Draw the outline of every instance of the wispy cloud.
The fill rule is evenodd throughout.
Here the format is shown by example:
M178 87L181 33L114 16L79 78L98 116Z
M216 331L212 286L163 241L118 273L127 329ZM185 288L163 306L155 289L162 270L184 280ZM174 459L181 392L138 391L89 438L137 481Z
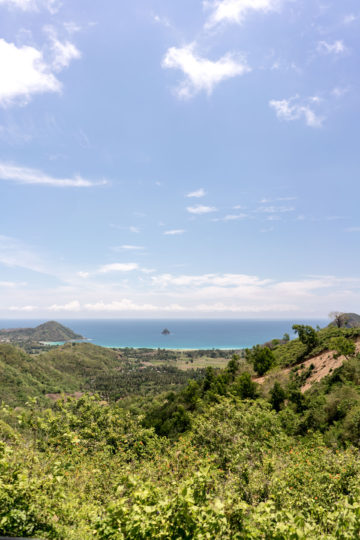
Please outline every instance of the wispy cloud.
M216 212L217 210L217 208L208 206L200 205L196 205L198 206L188 207L187 206L187 211L192 214L200 215L209 213Z
M352 13L347 15L343 18L343 23L347 25L348 24L350 24L358 19L359 17Z
M89 187L107 184L107 180L95 181L91 181L76 175L74 178L55 178L39 170L20 166L2 162L0 162L0 180L12 181L23 184L36 185L43 185L55 187Z
M296 196L283 196L285 197L265 198L267 197L262 198L259 202L261 204L266 204L270 203L274 201L279 201L283 202L292 201L298 200Z
M167 17L158 15L159 14L154 14L153 17L153 21L158 24L165 27L166 28L172 28L172 25L170 21Z
M6 281L0 281L0 287L5 288L12 288L10 289L18 288L18 287L26 285L26 283L22 283Z
M199 188L201 189L187 193L186 197L191 198L200 198L205 196L206 194L205 190L203 188Z
M360 232L360 226L357 226L353 227L349 227L344 230L347 232Z
M49 38L50 42L50 47L52 54L52 60L51 64L55 72L56 71L60 71L65 68L68 67L72 60L81 58L81 53L74 44L67 40L63 42L58 39L57 33L53 26L46 26L44 29Z
M243 75L251 70L245 59L242 55L227 54L215 61L199 56L196 52L196 44L192 43L188 45L180 48L173 47L168 50L162 63L163 68L180 69L186 77L175 91L179 98L190 98L199 92L205 91L209 96L217 84L227 79Z
M48 10L50 13L54 14L58 11L61 6L61 0L0 0L0 6L3 5L12 8L16 8L20 9L24 11L36 11L43 8Z
M291 212L295 211L295 207L291 206L265 206L267 207L261 206L263 207L259 207L256 211L262 213L270 214L277 213L282 213Z
M36 253L17 239L2 235L0 235L0 264L10 267L18 267L41 273L45 273L45 269L43 263Z
M163 233L165 235L171 235L169 236L177 235L181 235L185 233L185 230L183 229L171 229L173 230L168 230Z
M248 215L243 213L239 213L241 214L229 214L221 218L215 218L211 220L215 222L223 221L225 222L242 220L248 217Z
M265 13L279 10L284 1L280 0L204 0L203 5L206 10L210 11L210 14L205 26L207 28L212 28L217 25L223 23L234 23L241 24L249 12L261 12Z
M338 40L333 43L329 43L325 41L322 41L318 42L317 49L318 52L324 54L333 54L337 55L342 54L348 51L348 50L343 41L342 40Z
M123 250L128 251L140 251L145 249L144 246L141 246L129 244L123 244L125 245L117 246L113 247L112 250L115 251L119 251Z
M113 263L105 265L104 265L99 268L97 272L97 273L102 274L106 274L112 272L130 272L139 269L139 265L136 263Z
M18 312L32 312L37 310L38 308L38 306L28 305L24 305L26 306L11 306L7 309L9 309L9 311Z
M320 116L312 109L313 105L318 104L320 100L317 96L304 100L300 100L299 96L295 96L288 99L278 100L271 100L269 103L270 107L274 109L278 118L285 121L292 121L304 119L307 126L315 128L321 127L325 118Z

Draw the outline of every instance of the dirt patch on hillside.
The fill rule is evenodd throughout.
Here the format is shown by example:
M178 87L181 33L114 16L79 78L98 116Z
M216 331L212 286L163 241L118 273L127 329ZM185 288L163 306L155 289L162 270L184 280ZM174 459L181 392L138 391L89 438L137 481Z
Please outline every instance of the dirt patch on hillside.
M66 393L52 393L46 394L46 397L55 402L61 399L64 399L65 401L69 398L79 399L85 394L82 392L76 392L72 394Z
M341 356L334 359L335 351L326 351L309 359L302 363L297 365L299 372L300 373L314 365L311 374L307 379L305 384L301 388L302 393L303 393L310 389L313 384L320 381L330 373L341 366L345 360L345 357ZM264 377L260 377L254 380L259 384L263 384L268 380L268 376ZM286 376L290 373L293 367L282 370L282 371L278 373ZM360 339L355 342L356 349L356 353L360 353Z
M331 371L333 371L342 365L345 360L344 355L334 359L335 351L327 351L311 359L307 360L304 364L305 369L309 367L312 363L315 366L310 376L307 380L305 385L301 389L302 392L309 390L314 383L319 382L323 378L327 376ZM356 353L360 353L360 340L355 341Z

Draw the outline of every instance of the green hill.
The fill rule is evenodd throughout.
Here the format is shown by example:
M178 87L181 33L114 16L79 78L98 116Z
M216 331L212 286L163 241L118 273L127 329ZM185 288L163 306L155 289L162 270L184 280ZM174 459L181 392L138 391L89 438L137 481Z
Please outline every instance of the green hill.
M31 341L35 342L46 341L52 342L78 340L83 339L83 336L74 332L68 328L55 321L50 321L33 328L27 328L5 329L0 330L0 341L21 342Z
M334 321L331 322L329 326L334 326L342 328L356 328L360 327L360 315L353 313L336 313L335 316Z
M190 378L198 378L202 376L203 370L191 370L183 371L172 365L150 365L139 360L130 361L120 352L87 343L68 343L45 352L29 355L22 349L9 343L0 343L0 400L8 404L17 405L24 404L29 398L37 397L44 405L47 401L46 396L51 394L53 399L55 394L81 392L98 392L103 398L115 400L134 395L154 395L166 390L176 390L185 384Z
M207 368L204 376L170 392L117 402L94 395L85 395L71 399L0 407L0 535L49 539L90 540L204 539L225 540L348 540L360 537L360 356L356 348L360 329L327 328L317 332L309 326L295 325L299 338L284 345L273 343L274 348L256 346L241 358L235 355L224 369ZM120 385L130 393L137 393L132 377L145 377L148 368L140 362L128 362L121 352L110 351L88 344L69 344L38 355L29 356L19 349L7 344L0 346L0 387L10 400L17 394L45 392L52 383L73 392L80 385L98 386L100 378L107 389ZM316 350L325 350L324 361L339 353L344 359L339 366L305 392L302 385L312 370L299 374L299 360L312 357ZM257 384L252 375L258 367L267 368L266 376L282 372L288 379L272 381L270 386ZM160 365L150 373L160 377Z

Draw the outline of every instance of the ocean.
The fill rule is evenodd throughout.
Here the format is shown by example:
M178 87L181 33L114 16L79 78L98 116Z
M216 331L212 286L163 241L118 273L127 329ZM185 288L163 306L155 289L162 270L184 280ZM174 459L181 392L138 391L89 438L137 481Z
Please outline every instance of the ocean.
M126 319L103 319L99 320L89 319L69 319L65 320L57 319L60 323L89 339L91 343L106 347L120 347L178 349L240 349L263 343L275 338L282 338L284 333L288 333L291 338L295 337L292 328L293 324L308 324L314 327L318 326L323 327L330 322L324 319L310 320L220 320L148 319L144 320ZM13 320L0 320L0 328L33 327L47 321L43 320ZM162 331L166 328L170 331L170 335L162 335Z

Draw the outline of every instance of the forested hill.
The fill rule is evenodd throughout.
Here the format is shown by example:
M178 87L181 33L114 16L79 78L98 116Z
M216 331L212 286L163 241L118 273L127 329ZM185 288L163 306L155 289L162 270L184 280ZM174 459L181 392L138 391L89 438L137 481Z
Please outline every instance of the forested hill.
M122 352L97 346L89 343L69 343L38 354L29 355L22 349L9 343L0 343L0 402L13 405L22 405L31 398L36 398L43 405L49 402L47 398L55 399L63 394L72 394L82 392L98 392L102 397L113 401L133 395L152 395L169 390L177 390L193 378L202 378L204 369L179 370L173 362L157 365L142 361L138 358L131 360Z
M46 341L51 342L76 340L83 339L83 336L74 332L69 328L66 327L55 321L50 321L33 328L26 328L4 329L0 330L0 341L8 341L12 342L31 341L35 342Z
M80 384L111 390L108 399L91 393L50 402L31 399L17 406L2 403L0 411L0 535L46 539L87 540L194 540L351 540L360 537L360 378L359 329L332 327L317 331L309 326L296 324L293 328L299 337L291 342L288 337L244 351L243 356L234 355L223 369L207 368L200 377L185 384L169 385L166 392L139 395L139 388L131 385L133 374L144 378L148 368L157 377L161 368L130 361L123 352L106 350L87 344L68 344L45 353L31 356L8 344L0 345L0 389L7 385L3 396L10 398L21 388L24 396L37 384L31 395L39 397L56 381L73 392ZM323 354L322 364L338 359L338 366L304 392L304 382L309 380L316 369L308 363ZM116 386L132 391L127 400L117 400ZM265 379L261 385L257 382L261 373ZM158 389L167 389L158 380Z

